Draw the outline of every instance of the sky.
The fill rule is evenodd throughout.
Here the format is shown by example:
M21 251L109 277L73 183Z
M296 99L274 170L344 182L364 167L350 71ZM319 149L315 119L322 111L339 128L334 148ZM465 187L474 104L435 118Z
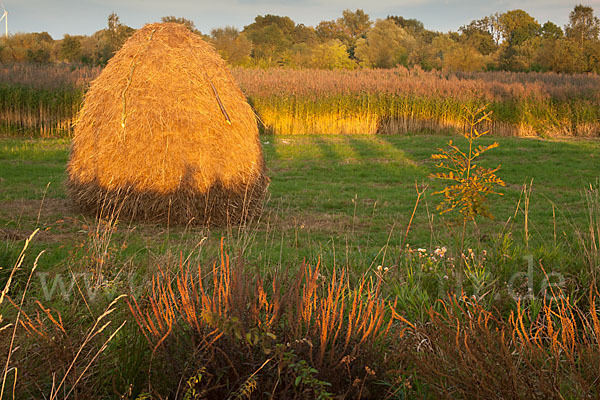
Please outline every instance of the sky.
M582 3L595 9L596 15L600 15L600 0L576 1L554 0L367 0L0 0L0 5L8 11L8 23L9 33L26 32L48 32L54 39L60 39L67 33L72 35L91 34L107 26L107 17L112 12L118 13L121 23L140 29L145 23L159 21L162 16L171 15L191 19L202 33L210 33L210 29L227 26L234 26L240 29L251 23L257 15L271 14L289 16L297 23L314 26L323 20L337 19L345 9L363 9L373 20L391 15L397 15L422 21L427 29L444 32L453 31L473 20L495 13L521 8L542 23L550 20L562 27L568 22L568 15L575 5ZM0 33L4 35L4 20L0 25Z

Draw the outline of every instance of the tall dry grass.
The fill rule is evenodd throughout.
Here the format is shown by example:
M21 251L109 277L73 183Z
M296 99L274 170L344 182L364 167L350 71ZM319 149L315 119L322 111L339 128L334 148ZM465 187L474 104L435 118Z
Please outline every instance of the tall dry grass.
M129 308L157 358L165 361L174 376L163 381L192 378L195 368L202 368L203 382L197 389L210 398L227 398L253 378L261 382L261 391L272 393L271 398L306 398L315 398L324 381L334 392L357 398L378 379L382 379L395 356L390 354L386 360L378 359L377 353L391 349L404 332L403 327L411 325L394 311L396 305L381 294L381 279L362 278L357 285L350 285L347 272L332 272L326 279L318 265L314 267L304 264L291 276L281 271L268 280L247 272L241 263L232 263L222 244L220 261L207 271L200 266L196 269L188 263L181 262L175 274L164 269L153 277L151 293L139 302L133 298ZM178 367L173 367L170 356L186 354ZM170 393L167 385L163 393L157 388L150 391L155 395ZM216 383L206 377L221 375L220 381ZM298 387L304 377L307 387Z
M39 65L13 64L0 66L0 130L11 135L48 137L67 136L71 133L75 116L82 102L83 96L88 83L99 73L100 68L78 67L63 65Z
M101 67L91 67L83 65L55 64L33 64L17 63L15 64L6 64L0 65L0 82L4 84L10 84L21 85L37 89L59 89L67 87L85 88L91 80L98 76L101 71Z
M11 285L16 272L25 267L24 262L28 247L40 229L36 229L26 241L0 295L0 307L5 300L13 307L8 318L0 312L0 334L9 336L0 336L1 347L0 362L3 366L2 379L0 386L0 400L7 398L32 398L67 399L72 395L76 398L86 398L89 388L79 389L89 382L91 370L108 345L125 325L125 320L117 328L111 319L117 304L125 295L116 296L110 303L93 321L89 327L75 327L66 325L59 311L46 307L29 291L40 259L46 250L41 251L33 262L24 289L15 295L11 291ZM25 307L34 303L35 307Z
M440 398L564 399L569 398L597 398L600 394L597 383L600 379L600 328L597 291L592 288L589 294L587 305L576 305L562 290L557 289L537 307L532 304L518 302L514 311L506 318L472 298L464 296L454 296L441 301L442 311L429 311L430 323L416 330L413 357L417 376Z
M600 77L592 74L522 73L502 72L450 73L401 68L382 70L369 69L355 70L327 70L253 69L233 68L233 74L262 122L264 131L279 134L359 134L454 131L464 129L462 119L464 106L474 103L489 103L495 120L483 128L505 136L541 135L550 136L598 136L600 131ZM74 67L67 65L32 66L20 64L0 66L0 123L4 132L20 135L55 136L70 135L74 116L80 106L86 86L100 72L100 68Z
M509 136L540 135L596 136L600 133L598 119L600 115L598 86L600 77L593 75L568 75L552 73L514 73L506 72L472 73L447 73L401 68L382 70L367 69L348 71L270 69L266 70L252 70L238 68L233 72L264 123L266 130L276 133L403 133L417 131L463 130L463 108L474 103L489 103L495 119L484 127L499 135Z

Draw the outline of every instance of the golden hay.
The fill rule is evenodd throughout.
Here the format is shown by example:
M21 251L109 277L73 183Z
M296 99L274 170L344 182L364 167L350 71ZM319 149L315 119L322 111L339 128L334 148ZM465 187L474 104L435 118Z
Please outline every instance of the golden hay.
M181 25L172 23L148 24L134 34L114 56L98 78L93 81L78 116L68 168L68 193L83 212L97 213L108 207L118 207L121 218L178 223L237 223L260 210L268 182L264 172L264 164L255 116L222 59L210 45Z

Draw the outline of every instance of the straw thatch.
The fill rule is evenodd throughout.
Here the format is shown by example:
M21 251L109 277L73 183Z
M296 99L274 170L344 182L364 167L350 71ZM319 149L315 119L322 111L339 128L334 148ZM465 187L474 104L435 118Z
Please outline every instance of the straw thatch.
M268 181L264 174L264 162L254 113L227 68L225 63L210 45L181 25L172 23L148 24L132 36L110 61L99 77L92 82L77 120L68 168L68 189L70 196L82 211L95 214L107 207L119 208L121 218L178 223L236 223L260 209Z

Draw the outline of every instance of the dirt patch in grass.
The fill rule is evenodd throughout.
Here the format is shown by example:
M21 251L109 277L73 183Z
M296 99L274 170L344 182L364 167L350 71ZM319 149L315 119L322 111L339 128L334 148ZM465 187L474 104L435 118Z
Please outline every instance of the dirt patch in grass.
M291 230L295 229L306 230L312 232L323 232L339 234L341 232L348 232L352 230L353 224L355 230L365 230L372 226L371 218L362 218L357 216L354 220L354 225L352 216L335 213L302 213L290 215L285 218L279 218L274 222L278 230Z
M28 237L28 235L23 231L17 229L7 228L0 228L0 240L19 241L24 239Z
M42 200L40 199L22 199L0 202L0 214L8 216L14 219L19 216L26 219L35 218L39 215L40 219L58 215L65 217L79 215L68 199L47 199Z
M35 242L51 243L62 244L74 242L81 238L81 234L77 231L67 229L59 224L52 226L48 226L42 229L35 235ZM4 228L0 228L0 240L4 240L12 242L19 242L29 238L35 229L2 227Z
M47 199L43 200L21 199L17 200L0 202L0 220L4 226L0 227L0 240L19 241L27 239L36 228L41 228L36 237L36 241L51 243L69 242L78 239L81 222L78 218L79 214L67 199Z

